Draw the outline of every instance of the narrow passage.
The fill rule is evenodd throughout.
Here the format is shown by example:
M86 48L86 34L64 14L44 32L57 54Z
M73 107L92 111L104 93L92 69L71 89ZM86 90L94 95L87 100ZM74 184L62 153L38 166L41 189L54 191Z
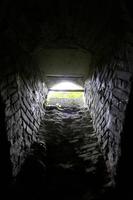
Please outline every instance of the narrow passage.
M41 124L39 135L41 141L46 143L47 148L46 153L47 162L46 179L46 188L47 199L50 200L54 198L67 200L88 199L100 199L99 197L103 194L104 190L104 185L108 179L105 164L98 143L96 135L94 131L91 118L89 112L86 108L59 108L50 106L46 108L45 118Z

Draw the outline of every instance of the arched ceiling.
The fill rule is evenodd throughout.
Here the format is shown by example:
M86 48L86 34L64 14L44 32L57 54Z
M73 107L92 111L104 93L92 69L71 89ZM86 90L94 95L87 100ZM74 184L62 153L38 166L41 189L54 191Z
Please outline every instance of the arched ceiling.
M62 75L79 75L88 76L89 70L91 66L91 59L96 60L99 55L105 58L112 50L112 46L117 43L116 37L124 34L121 30L120 15L121 12L120 7L120 1L112 0L95 0L91 1L85 0L77 0L76 2L71 0L50 0L46 1L36 0L28 0L18 1L4 0L1 2L0 27L0 39L2 51L0 55L1 63L7 66L11 65L23 69L29 72L40 69L46 74Z
M60 75L65 76L63 75L70 76L80 76L85 77L87 76L89 72L89 68L90 64L91 56L89 52L84 50L85 49L75 49L77 48L71 49L68 48L58 49L53 48L55 49L49 48L51 49L44 49L40 51L37 55L37 60L39 67L44 74L47 75Z

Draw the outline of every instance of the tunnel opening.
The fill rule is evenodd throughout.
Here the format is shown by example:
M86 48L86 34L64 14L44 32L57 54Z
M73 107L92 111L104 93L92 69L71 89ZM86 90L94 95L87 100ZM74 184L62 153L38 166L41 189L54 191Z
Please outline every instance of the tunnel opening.
M72 82L68 80L63 80L49 88L49 90L46 103L47 106L56 106L60 108L69 107L84 107L85 105L84 88L82 86Z

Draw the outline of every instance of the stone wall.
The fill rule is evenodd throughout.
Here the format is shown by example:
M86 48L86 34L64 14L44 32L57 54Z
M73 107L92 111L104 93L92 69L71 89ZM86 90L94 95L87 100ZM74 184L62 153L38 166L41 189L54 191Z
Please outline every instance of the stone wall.
M10 153L13 171L13 176L17 175L22 163L23 163L28 151L29 151L31 144L38 141L38 138L37 133L39 128L40 122L43 117L44 113L43 104L47 91L45 84L40 81L37 81L32 78L30 80L26 80L22 76L9 73L9 74L4 77L1 81L0 88L1 95L5 104L5 113L8 141L9 141L11 146L10 149Z
M111 176L111 177L115 178L117 166L121 152L121 147L120 149L121 141L121 135L122 133L125 114L126 107L129 99L130 90L131 86L132 73L130 67L128 67L127 63L119 57L116 57L112 63L103 69L97 71L93 74L92 78L88 79L85 84L85 90L86 102L90 110L91 118L92 116L94 128L97 134L99 142L101 146L107 166Z

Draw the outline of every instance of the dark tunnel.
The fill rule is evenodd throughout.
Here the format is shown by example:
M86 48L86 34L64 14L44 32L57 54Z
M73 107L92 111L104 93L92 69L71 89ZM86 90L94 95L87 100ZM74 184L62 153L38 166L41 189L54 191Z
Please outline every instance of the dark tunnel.
M84 0L75 2L71 0L51 0L47 1L37 0L27 0L20 1L2 0L0 3L0 156L1 160L0 165L0 180L1 184L0 191L1 199L33 199L37 200L42 199L50 200L54 198L61 200L109 200L121 198L132 199L133 194L132 189L132 180L133 176L132 169L132 134L133 80L133 4L128 0L92 0L94 1Z

